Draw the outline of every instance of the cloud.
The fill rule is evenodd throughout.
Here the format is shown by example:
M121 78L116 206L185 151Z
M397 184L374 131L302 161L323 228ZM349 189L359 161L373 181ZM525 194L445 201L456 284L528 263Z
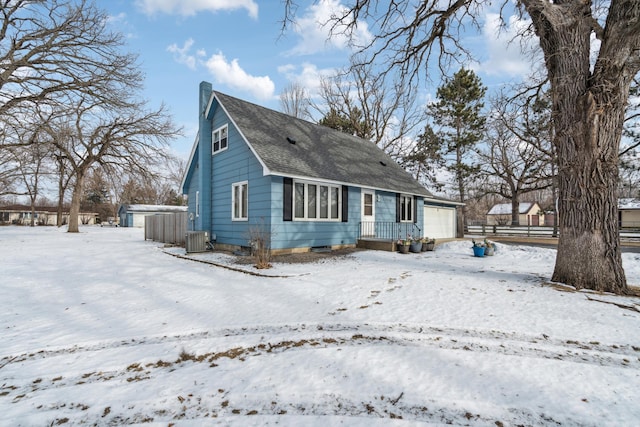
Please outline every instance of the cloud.
M330 22L332 17L343 13L348 9L341 4L340 0L321 0L308 8L306 12L301 18L296 21L293 31L300 37L300 41L286 54L293 55L308 55L332 49L346 50L350 48L348 36L340 31L340 28L335 28L332 35L331 30L332 22ZM353 42L357 45L363 45L373 38L368 29L368 25L364 22L360 20L353 36Z
M213 55L207 60L205 64L208 70L213 76L218 83L250 93L257 98L263 100L267 100L272 98L275 90L275 86L272 80L267 76L254 76L250 75L240 67L238 60L234 59L229 62L221 52Z
M190 38L185 41L182 47L178 47L175 43L168 46L166 51L173 53L174 60L178 63L184 64L192 70L195 70L197 65L197 60L196 56L204 56L207 54L201 49L197 50L195 56L189 53L194 43L194 39Z
M315 64L304 62L301 66L301 68L292 64L289 64L278 67L278 72L286 77L287 81L296 82L306 89L311 97L316 97L319 93L320 85L322 77L327 77L333 75L336 70L332 68L320 69L319 70Z
M222 10L230 11L240 9L246 9L250 17L257 20L258 14L258 4L253 0L136 0L135 5L147 15L152 15L156 13L175 14L185 16L192 16L202 11L216 12Z
M482 41L487 54L488 58L479 65L477 70L491 76L504 75L511 77L528 77L532 71L532 61L531 54L537 55L536 38L523 39L521 34L532 24L529 20L523 20L514 15L510 17L503 28L499 15L489 13L486 18L482 33Z

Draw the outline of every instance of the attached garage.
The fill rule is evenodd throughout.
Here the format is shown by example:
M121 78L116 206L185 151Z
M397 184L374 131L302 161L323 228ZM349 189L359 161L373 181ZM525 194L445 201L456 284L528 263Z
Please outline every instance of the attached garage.
M448 238L456 238L456 225L457 221L456 206L450 206L430 205L426 199L425 201L424 212L424 221L423 232L424 236L437 239Z

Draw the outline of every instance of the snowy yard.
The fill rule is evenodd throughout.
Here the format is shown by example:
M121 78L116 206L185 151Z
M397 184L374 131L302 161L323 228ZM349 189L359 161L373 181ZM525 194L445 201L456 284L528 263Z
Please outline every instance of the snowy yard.
M350 426L472 425L477 426L542 425L583 426L640 426L640 299L571 291L548 283L554 263L555 250L501 245L495 257L473 258L469 242L453 242L438 246L435 252L405 255L397 253L365 251L312 264L279 264L259 272L279 277L261 277L176 257L156 243L144 241L142 229L88 227L73 235L53 227L1 227L0 232L0 420L1 426L117 425ZM629 284L640 285L640 254L623 254ZM220 253L195 254L194 258L227 265L233 261Z

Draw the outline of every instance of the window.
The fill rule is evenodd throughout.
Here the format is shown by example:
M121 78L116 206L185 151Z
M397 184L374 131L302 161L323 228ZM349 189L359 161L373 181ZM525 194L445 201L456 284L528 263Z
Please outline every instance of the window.
M374 212L373 211L374 206L373 199L373 194L371 193L365 193L363 194L364 200L363 199L364 212L364 216L369 216L369 217L373 216Z
M408 195L400 195L400 222L413 222L413 197Z
M196 191L195 196L195 216L198 217L199 217L200 213L200 206L199 195L199 191Z
M319 220L336 221L340 220L339 214L340 196L340 188L336 186L302 182L294 182L294 220Z
M248 181L243 182L232 184L232 220L248 220Z
M228 125L224 125L217 129L212 132L212 155L220 151L225 150L228 146Z

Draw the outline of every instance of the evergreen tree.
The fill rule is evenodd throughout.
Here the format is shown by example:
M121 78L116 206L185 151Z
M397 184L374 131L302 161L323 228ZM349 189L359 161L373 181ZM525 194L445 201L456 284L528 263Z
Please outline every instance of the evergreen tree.
M441 141L434 131L431 125L427 124L423 132L417 136L417 142L408 155L404 156L402 160L402 166L411 172L418 181L438 191L443 191L443 183L439 181L436 174L438 170L444 167L444 161L441 150Z
M459 201L465 202L467 198L467 185L469 180L479 169L475 161L474 148L483 136L485 121L482 111L484 105L483 100L486 90L478 76L472 71L463 68L437 89L437 101L428 107L429 113L433 121L439 128L436 133L440 144L440 157L444 160L445 169L452 174ZM463 218L466 211L463 207Z
M364 139L370 139L372 135L371 127L363 117L362 111L355 107L350 109L348 116L339 112L333 108L318 122L318 124L332 128L351 135L357 136Z

